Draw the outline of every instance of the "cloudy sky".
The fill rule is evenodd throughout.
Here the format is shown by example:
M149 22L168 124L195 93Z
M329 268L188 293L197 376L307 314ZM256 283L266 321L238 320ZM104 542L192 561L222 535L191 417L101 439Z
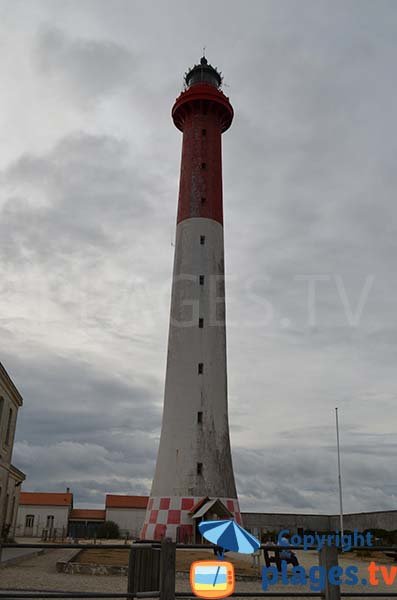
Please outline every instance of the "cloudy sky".
M181 139L169 116L172 103L181 90L183 72L199 59L204 45L210 61L224 71L225 90L235 109L235 122L224 136L224 187L227 288L229 403L234 466L242 510L338 512L334 406L339 406L345 507L346 511L396 509L397 341L397 219L396 50L397 5L394 1L338 0L183 1L89 0L0 0L0 358L25 398L18 423L13 462L27 473L26 490L61 491L69 485L79 506L102 506L105 493L149 493L159 439L165 368Z

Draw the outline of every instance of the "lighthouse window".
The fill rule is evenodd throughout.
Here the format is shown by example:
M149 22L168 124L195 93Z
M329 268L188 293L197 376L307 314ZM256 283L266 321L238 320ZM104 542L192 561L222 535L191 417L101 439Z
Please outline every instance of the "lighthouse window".
M204 275L200 275L199 278L199 283L200 285L204 285Z
M197 414L197 422L198 424L202 424L203 420L203 412L201 411L200 410Z
M202 131L202 136L205 137L207 132L205 128L203 128Z
M203 374L204 367L203 363L198 363L198 374Z
M206 163L204 162L201 163L201 167L204 171L206 168Z
M200 237L200 244L203 245L205 244L205 237L206 236L202 235Z
M199 318L199 328L203 328L204 326L204 320L203 318Z
M197 465L197 474L200 475L202 474L203 468L203 464L200 462L198 462Z

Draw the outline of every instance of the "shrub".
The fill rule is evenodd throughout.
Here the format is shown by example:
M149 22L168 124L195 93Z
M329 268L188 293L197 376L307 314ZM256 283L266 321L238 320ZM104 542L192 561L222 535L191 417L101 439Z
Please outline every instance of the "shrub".
M97 534L99 538L110 539L117 539L120 537L120 533L118 524L113 521L105 521L98 529L98 534Z

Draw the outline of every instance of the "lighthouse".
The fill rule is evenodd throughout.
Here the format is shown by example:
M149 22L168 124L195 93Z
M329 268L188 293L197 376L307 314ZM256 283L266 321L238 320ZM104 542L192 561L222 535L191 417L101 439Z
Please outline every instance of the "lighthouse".
M233 121L233 108L222 90L222 76L203 56L200 62L186 73L184 90L176 100L172 110L174 125L183 133L169 334L163 416L157 462L141 538L152 541L167 537L179 541L197 541L197 524L203 518L231 518L241 522L233 470L229 436L227 382L223 215L221 138Z

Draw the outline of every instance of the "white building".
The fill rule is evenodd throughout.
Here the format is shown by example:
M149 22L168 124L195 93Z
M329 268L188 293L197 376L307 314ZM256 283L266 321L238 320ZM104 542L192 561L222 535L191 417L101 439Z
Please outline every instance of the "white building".
M105 508L107 521L114 521L119 526L120 534L138 538L144 522L149 497L145 496L113 495L107 494Z
M65 537L67 534L70 513L73 507L73 495L67 487L66 493L21 492L20 497L16 528L15 532L16 536L34 537L42 537L46 530L48 537Z
M17 417L18 411L24 401L2 364L0 362L0 539L14 536L15 525L21 484L25 478L25 474L20 471L11 464Z

